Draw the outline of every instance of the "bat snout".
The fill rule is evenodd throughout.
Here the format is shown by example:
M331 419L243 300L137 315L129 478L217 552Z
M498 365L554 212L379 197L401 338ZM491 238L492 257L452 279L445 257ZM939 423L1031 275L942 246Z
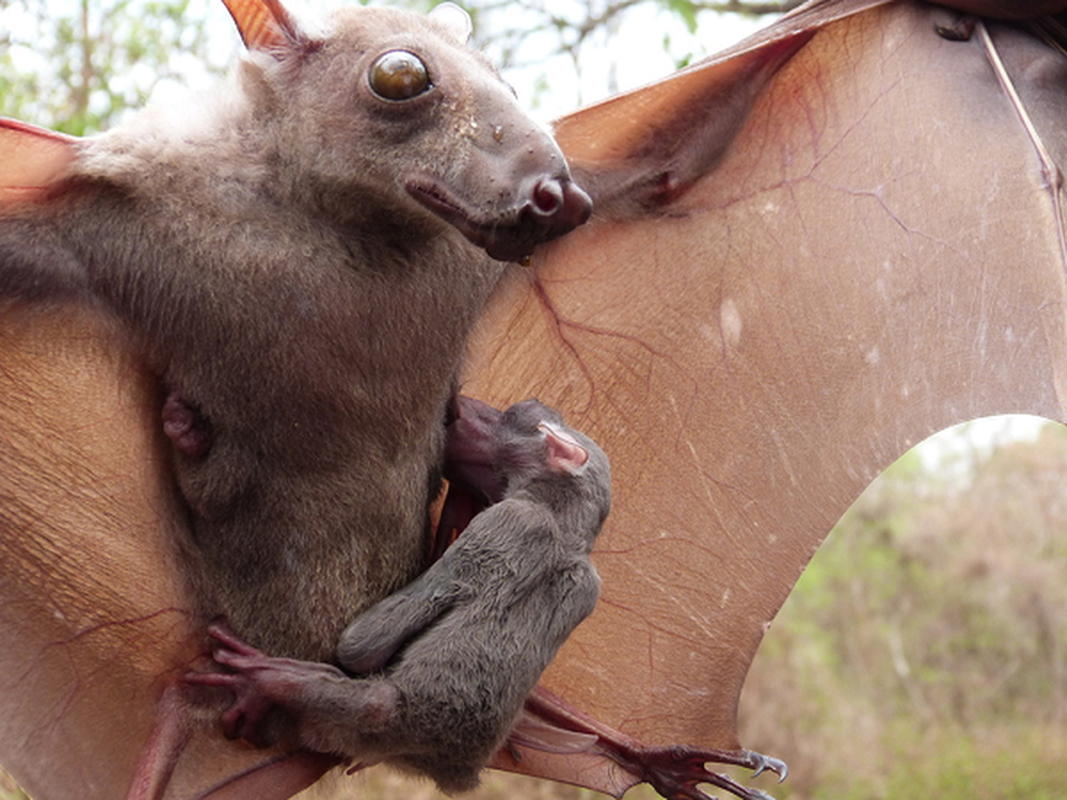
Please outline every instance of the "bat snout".
M592 213L592 201L589 195L569 178L543 177L536 181L530 193L530 203L528 207L528 213L545 221L551 231L559 230L552 236L561 235L585 223Z
M519 196L523 198L513 225L498 227L491 231L485 246L489 255L500 260L519 260L531 254L536 246L568 233L588 220L592 211L592 201L589 195L568 177L541 176L531 181L529 190Z
M588 220L592 210L592 201L588 194L566 175L543 173L527 177L514 194L509 193L507 205L501 208L481 208L462 199L465 192L458 191L434 176L423 173L409 176L404 183L410 196L459 230L473 243L484 248L492 258L503 261L518 261L531 254L537 245L564 235Z

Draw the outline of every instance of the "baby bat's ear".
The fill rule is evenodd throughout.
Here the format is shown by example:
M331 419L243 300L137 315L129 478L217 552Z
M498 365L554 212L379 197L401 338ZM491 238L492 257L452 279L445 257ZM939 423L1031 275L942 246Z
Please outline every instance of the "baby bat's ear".
M80 139L13 120L0 118L0 209L23 202L41 201L56 194L64 180L70 176L77 157L76 146Z
M578 474L582 471L588 461L589 456L588 451L564 430L548 422L542 422L537 427L545 434L547 449L546 462L550 469L559 472Z
M277 0L223 0L235 23L246 47L251 51L275 51L291 49L304 42L305 38L300 32L293 18L286 8Z
M445 2L438 5L428 13L429 17L446 28L457 39L463 43L469 42L473 28L472 21L468 13L459 6L451 2Z

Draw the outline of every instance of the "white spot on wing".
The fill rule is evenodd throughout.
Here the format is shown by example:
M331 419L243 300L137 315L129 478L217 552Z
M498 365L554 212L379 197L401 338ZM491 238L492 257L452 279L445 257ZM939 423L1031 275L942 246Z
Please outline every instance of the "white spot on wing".
M724 345L731 348L735 348L739 345L743 328L743 323L739 309L732 299L726 298L720 308L720 327Z

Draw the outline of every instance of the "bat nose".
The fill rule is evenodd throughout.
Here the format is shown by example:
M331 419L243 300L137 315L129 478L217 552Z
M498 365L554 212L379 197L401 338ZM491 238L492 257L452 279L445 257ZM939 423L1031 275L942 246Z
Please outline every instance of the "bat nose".
M588 194L568 178L541 177L534 185L530 193L530 203L527 207L528 213L539 219L538 222L551 237L561 235L586 222L592 212L592 201Z
M559 181L554 179L542 180L533 188L534 211L545 216L551 216L564 207L564 194L563 189Z
M525 188L516 195L518 213L512 226L493 229L486 238L485 249L494 258L502 260L521 260L530 255L536 246L565 234L586 222L591 215L592 203L590 196L567 176L556 173L532 177L525 184Z

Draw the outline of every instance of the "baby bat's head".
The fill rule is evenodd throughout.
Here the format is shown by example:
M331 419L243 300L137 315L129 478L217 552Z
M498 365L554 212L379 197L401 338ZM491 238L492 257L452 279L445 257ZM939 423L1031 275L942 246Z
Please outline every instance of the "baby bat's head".
M586 510L590 519L595 519L595 535L606 517L610 506L610 466L607 456L595 442L587 436L565 425L559 414L536 400L531 399L515 404L503 412L498 430L499 444L497 467L507 481L507 493L523 490L554 507L579 506Z

